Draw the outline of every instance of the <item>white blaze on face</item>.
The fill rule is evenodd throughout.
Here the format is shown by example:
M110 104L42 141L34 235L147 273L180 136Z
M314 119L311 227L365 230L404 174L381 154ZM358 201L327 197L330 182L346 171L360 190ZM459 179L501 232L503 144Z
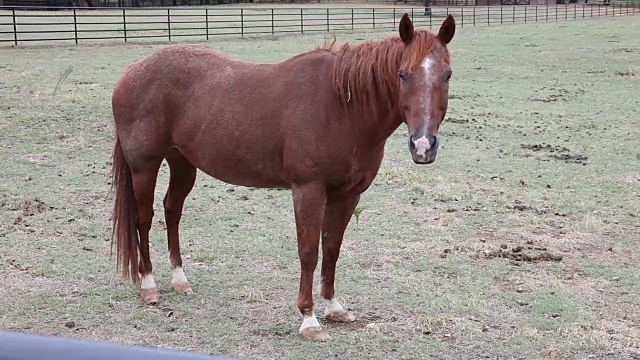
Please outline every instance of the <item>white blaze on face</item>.
M436 79L433 73L433 66L435 65L435 61L428 55L424 60L421 66L422 66L425 77L425 94L423 94L424 102L423 110L428 111L431 107L430 100L430 94L432 86Z
M431 101L430 94L433 83L435 81L435 77L432 71L435 61L429 56L427 56L421 65L422 66L425 78L425 84L424 88L426 93L423 94L422 113L421 115L426 122L430 121L429 116L430 118ZM431 149L431 144L425 135L421 137L413 140L416 150L416 154L419 156L425 156L427 151Z

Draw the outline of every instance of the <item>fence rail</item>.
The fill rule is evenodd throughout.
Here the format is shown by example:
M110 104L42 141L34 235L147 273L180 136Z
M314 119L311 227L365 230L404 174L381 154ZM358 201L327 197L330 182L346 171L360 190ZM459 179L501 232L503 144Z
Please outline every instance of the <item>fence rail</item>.
M431 28L438 26L447 14L454 14L459 27L485 26L516 23L562 21L607 16L620 16L640 13L640 5L631 2L612 4L608 6L579 4L563 5L464 7L433 7L431 16L424 16L425 8L382 7L362 8L265 8L257 7L235 8L124 8L75 9L52 11L26 11L0 8L0 45L18 45L23 43L58 42L84 43L105 40L127 41L149 39L173 41L180 37L192 41L207 40L214 36L229 35L244 36L262 34L306 33L366 29L387 29L396 27L400 18L405 12L410 14L417 26Z

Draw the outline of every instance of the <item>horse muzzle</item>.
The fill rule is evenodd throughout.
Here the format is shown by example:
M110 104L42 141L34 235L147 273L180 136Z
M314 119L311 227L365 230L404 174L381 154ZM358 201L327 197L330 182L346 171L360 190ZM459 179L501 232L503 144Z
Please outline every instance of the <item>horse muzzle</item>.
M437 136L434 135L422 136L411 135L409 138L409 149L412 156L413 161L417 164L430 164L434 162L436 158L439 142Z

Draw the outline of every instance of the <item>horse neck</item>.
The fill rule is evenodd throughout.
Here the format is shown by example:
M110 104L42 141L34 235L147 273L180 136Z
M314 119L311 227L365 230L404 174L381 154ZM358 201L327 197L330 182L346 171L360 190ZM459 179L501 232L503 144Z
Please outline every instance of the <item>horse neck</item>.
M337 57L334 72L334 85L342 103L355 127L360 139L370 146L383 144L392 133L399 127L402 122L401 114L398 103L399 99L399 82L398 73L404 47L399 39L388 39L354 46L346 45L337 51Z

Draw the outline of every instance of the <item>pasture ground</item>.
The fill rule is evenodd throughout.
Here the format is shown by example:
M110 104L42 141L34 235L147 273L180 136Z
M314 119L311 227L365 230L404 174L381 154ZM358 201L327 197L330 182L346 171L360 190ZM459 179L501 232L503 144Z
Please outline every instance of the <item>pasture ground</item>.
M406 147L406 127L401 127L388 141L385 161L377 179L362 199L359 219L349 225L339 265L337 287L338 297L359 319L351 325L325 325L333 340L323 344L304 342L297 334L300 319L295 305L299 272L290 192L255 189L226 185L201 174L188 200L182 223L182 244L186 272L196 292L190 297L171 292L161 200L167 184L167 168L163 168L157 192L152 244L156 278L162 294L159 306L142 306L136 288L116 276L110 254L110 213L113 199L108 195L112 138L110 95L113 84L128 64L166 44L102 46L33 46L0 50L0 240L0 328L263 359L358 358L375 359L460 358L541 359L640 359L640 252L640 127L638 121L640 74L640 29L637 16L572 22L459 29L451 45L454 67L449 114L442 127L442 150L432 166L413 165ZM242 59L275 62L323 43L323 35L251 39L214 39L210 43ZM338 41L358 41L389 36L392 32L338 34ZM73 69L55 92L56 84L69 65Z

